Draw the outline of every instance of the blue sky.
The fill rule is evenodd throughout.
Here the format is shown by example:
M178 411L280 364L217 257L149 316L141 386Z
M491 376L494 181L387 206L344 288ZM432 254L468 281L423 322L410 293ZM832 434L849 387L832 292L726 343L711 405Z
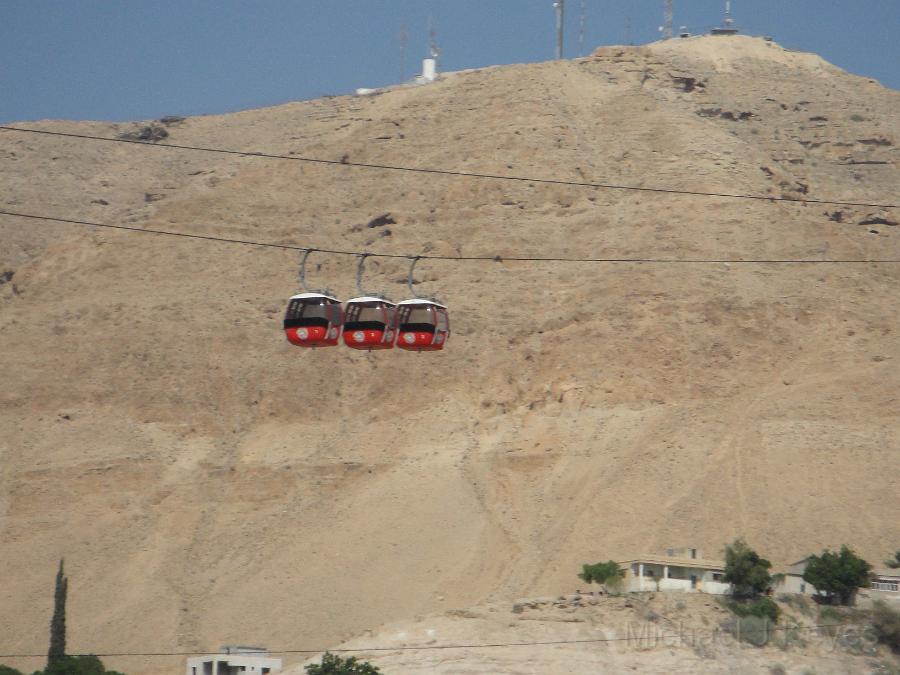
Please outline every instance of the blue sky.
M385 85L401 80L400 33L404 24L408 32L405 73L409 78L427 52L429 15L433 17L445 70L551 59L554 52L554 8L549 0L0 0L0 122L49 118L125 120L225 112L354 91L356 87ZM736 23L750 33L770 35L787 48L816 52L851 72L874 77L886 85L900 90L900 0L732 0ZM662 16L662 0L586 0L585 51L602 44L643 43L657 39ZM692 32L702 32L721 22L725 0L674 0L676 28L685 23ZM577 56L581 0L566 0L567 57Z

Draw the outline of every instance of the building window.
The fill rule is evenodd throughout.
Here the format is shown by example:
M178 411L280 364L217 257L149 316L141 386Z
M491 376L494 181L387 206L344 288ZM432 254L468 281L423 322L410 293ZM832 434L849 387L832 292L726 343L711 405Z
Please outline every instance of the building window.
M713 581L719 582L722 578L722 574L720 573L713 573L712 575Z
M877 590L894 592L898 592L900 589L900 582L888 581L877 581L872 583L872 589Z

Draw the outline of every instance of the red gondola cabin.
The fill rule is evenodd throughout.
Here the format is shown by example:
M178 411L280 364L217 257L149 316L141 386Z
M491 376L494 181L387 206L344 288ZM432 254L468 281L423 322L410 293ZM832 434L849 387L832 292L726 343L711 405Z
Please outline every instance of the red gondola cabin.
M362 296L347 301L345 311L345 320L343 336L345 345L354 349L369 350L380 350L393 348L396 337L395 322L396 305L382 298L369 296Z
M422 299L412 299L398 303L398 330L397 347L412 351L435 351L442 350L450 334L448 312L446 307L433 301Z
M314 347L337 346L344 317L341 302L336 298L319 293L307 292L291 296L284 319L284 330L288 341L295 345L303 347Z

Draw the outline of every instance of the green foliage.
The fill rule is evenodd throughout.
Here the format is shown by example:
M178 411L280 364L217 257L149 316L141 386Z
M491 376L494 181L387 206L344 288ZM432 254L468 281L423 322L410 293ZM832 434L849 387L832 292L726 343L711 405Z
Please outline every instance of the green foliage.
M842 623L844 620L844 615L836 608L826 606L821 608L818 616L820 621L824 623Z
M739 599L754 598L768 590L772 582L768 571L771 567L771 563L767 560L762 558L741 539L737 539L725 548L725 569L723 580L727 583L732 584L732 596Z
M376 667L367 662L358 662L355 656L345 659L327 652L323 655L321 664L310 664L305 667L307 675L380 675L381 671Z
M854 554L845 544L837 554L826 550L819 556L811 555L802 579L815 586L818 591L826 593L829 598L836 598L842 605L852 604L858 588L869 584L872 566L867 562Z
M66 642L66 625L65 620L66 610L67 588L68 581L64 574L64 562L61 558L56 579L54 597L54 611L50 626L50 641L47 666L48 670L57 661L65 656Z
M583 565L582 572L578 574L579 578L588 583L606 584L617 581L621 578L623 574L618 564L614 560L609 560L605 562L596 563L592 565L588 564Z
M896 569L900 568L900 548L895 553L893 559L889 559L883 562L887 567L892 569Z
M764 596L759 597L754 600L728 600L725 604L733 613L740 617L752 617L766 618L773 623L777 623L780 613L779 607L771 598Z
M841 629L841 624L846 623L847 618L841 610L835 607L829 606L824 606L819 609L818 616L818 622L823 632L829 636L834 637L838 635Z
M748 615L737 618L732 625L732 633L734 637L743 642L746 642L759 647L765 646L769 641L773 635L774 624L769 618L752 615Z
M23 675L20 671L16 669L6 665L0 664L0 675Z
M871 620L874 632L876 637L879 642L889 647L894 653L900 653L900 611L889 606L883 601L875 601L871 614Z
M114 671L110 671L106 670L104 665L98 657L91 655L84 656L64 656L56 660L46 668L42 675L122 675Z
M814 610L811 606L807 598L801 595L790 593L786 593L778 596L777 600L780 602L789 606L803 614L810 616L814 614Z

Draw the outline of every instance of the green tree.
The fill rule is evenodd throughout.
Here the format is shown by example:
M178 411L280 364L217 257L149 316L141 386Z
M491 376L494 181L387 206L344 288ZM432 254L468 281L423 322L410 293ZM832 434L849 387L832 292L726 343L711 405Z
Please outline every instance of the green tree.
M104 665L98 657L91 655L84 655L82 656L64 656L56 660L46 668L42 675L122 675L114 671L106 670Z
M380 675L381 671L376 667L367 662L358 662L355 656L344 659L338 656L326 652L323 656L320 664L310 664L305 667L307 675Z
M821 556L810 556L803 577L806 582L812 584L818 591L823 592L831 599L836 599L842 604L846 605L853 604L858 588L866 586L870 583L872 565L858 556L844 544L838 554L825 550Z
M582 567L582 572L578 574L579 578L588 583L606 584L608 580L618 580L622 575L619 564L612 560L593 564L584 564Z
M64 560L60 559L59 568L56 577L54 600L54 610L50 626L50 643L48 653L47 671L58 660L65 656L66 644L66 618L67 580L64 573Z
M752 599L767 591L770 587L772 582L770 573L771 563L767 560L762 558L741 539L737 539L725 548L725 568L723 579L726 583L732 584L732 594L735 599Z
M0 675L23 675L20 671L16 669L6 665L0 664Z
M896 569L900 568L900 548L895 553L893 559L889 559L883 562L887 567L892 569Z

